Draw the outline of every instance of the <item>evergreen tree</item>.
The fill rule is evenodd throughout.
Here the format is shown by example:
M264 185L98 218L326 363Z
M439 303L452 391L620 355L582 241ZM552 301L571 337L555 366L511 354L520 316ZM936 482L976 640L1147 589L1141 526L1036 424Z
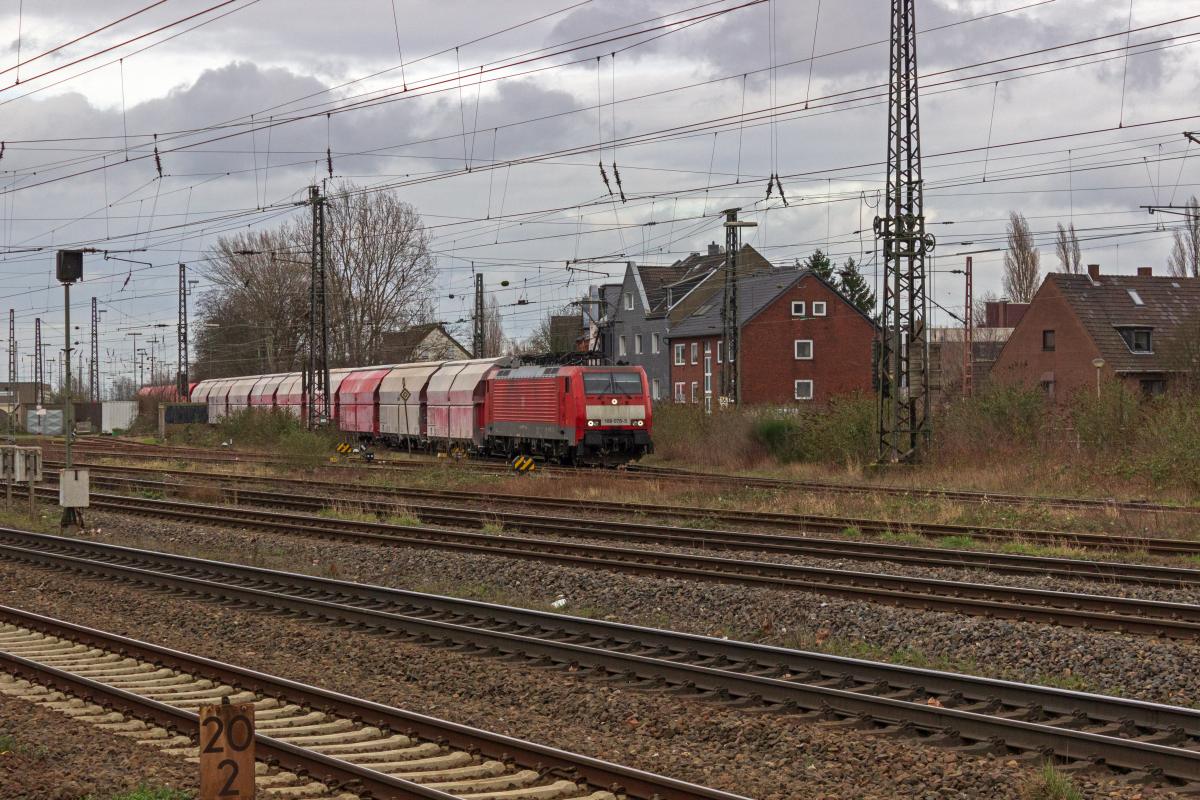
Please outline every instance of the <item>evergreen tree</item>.
M828 256L819 247L804 263L804 267L811 270L827 282L832 282L834 273L834 265Z
M861 311L869 317L874 317L876 299L875 294L859 269L854 259L850 257L839 271L839 289L846 298Z

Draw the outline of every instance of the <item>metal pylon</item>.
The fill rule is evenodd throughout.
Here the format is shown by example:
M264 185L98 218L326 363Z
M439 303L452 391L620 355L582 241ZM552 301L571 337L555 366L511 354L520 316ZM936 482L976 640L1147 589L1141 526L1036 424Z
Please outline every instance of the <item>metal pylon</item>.
M925 230L921 166L916 47L915 0L892 0L886 215L875 218L874 226L884 254L883 309L880 332L878 398L879 456L881 462L915 461L930 440L930 410L925 256L934 249L935 238Z

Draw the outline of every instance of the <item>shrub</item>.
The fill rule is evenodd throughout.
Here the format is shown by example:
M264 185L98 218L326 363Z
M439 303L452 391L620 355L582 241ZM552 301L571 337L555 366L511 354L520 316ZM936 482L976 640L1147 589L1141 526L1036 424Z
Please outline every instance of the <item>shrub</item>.
M719 467L747 467L761 461L765 454L764 450L752 435L752 417L750 412L735 410L707 414L698 406L663 404L654 408L652 435L656 454L666 459L688 462L692 464Z
M1111 381L1103 386L1099 396L1089 391L1076 394L1071 401L1069 411L1080 445L1099 450L1122 449L1128 446L1135 436L1141 416L1140 398L1123 383Z
M836 399L822 409L806 409L793 413L781 412L765 412L756 421L753 428L754 438L776 459L783 462L799 461L835 463L863 463L874 457L875 443L875 407L872 398L860 395Z

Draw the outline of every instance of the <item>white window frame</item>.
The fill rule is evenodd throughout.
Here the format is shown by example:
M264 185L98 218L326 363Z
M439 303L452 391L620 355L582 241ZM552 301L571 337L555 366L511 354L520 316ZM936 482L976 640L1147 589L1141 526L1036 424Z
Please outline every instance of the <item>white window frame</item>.
M643 335L639 333L634 335L634 351L635 355L639 355L643 354Z
M621 334L618 338L618 357L624 357L627 355L627 337Z
M813 360L814 350L813 340L809 339L798 339L794 341L794 355L796 360ZM807 344L807 355L803 356L800 354L801 344Z
M794 317L802 317L806 316L806 306L805 301L799 300L794 300L791 304L791 315Z
M716 363L721 364L722 362L724 345L723 344L723 340L717 340L716 357Z
M794 399L801 401L812 401L814 394L814 382L810 379L798 379L794 381ZM807 384L807 396L802 396L801 387L803 384Z
M634 297L632 292L626 292L624 295L624 306L625 310L634 310Z
M690 363L694 365L698 364L699 352L699 342L692 342L690 349Z
M651 335L651 354L659 354L661 347L661 335L656 332Z
M827 315L827 301L813 301L811 305L812 316L817 317L823 317Z
M674 398L676 403L685 403L685 382L675 382L674 387Z
M683 366L685 363L685 344L674 344L674 366Z
M699 385L697 381L692 381L690 385L690 402L694 404L698 402L698 396Z
M661 394L660 379L654 378L652 381L652 399L658 402L661 398Z

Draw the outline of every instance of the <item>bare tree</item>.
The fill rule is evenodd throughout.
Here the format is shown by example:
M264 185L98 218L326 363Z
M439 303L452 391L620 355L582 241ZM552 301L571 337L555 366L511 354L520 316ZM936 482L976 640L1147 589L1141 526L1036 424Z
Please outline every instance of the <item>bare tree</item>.
M384 358L384 333L431 321L435 266L429 244L429 235L415 209L392 194L359 192L352 184L343 183L326 204L327 312L331 366L376 364ZM212 251L208 273L216 287L198 302L196 373L200 378L300 370L307 352L312 229L306 217L273 230L223 237Z
M517 354L539 354L572 352L576 349L577 337L582 331L582 315L576 307L568 304L559 309L552 310L543 318L523 343L513 348Z
M360 192L350 183L341 183L328 200L326 222L329 251L331 292L330 319L331 350L344 364L359 365L373 363L383 358L384 333L394 330L402 330L433 319L432 296L436 278L435 264L430 247L430 236L415 208L389 192L375 193Z
M198 324L195 338L197 376L216 377L244 374L281 372L299 369L307 334L309 269L290 246L295 230L283 229L238 234L220 239L211 253L207 275L215 287L198 301Z
M1173 231L1174 245L1168 260L1168 266L1170 274L1177 277L1200 277L1200 202L1194 194L1186 204L1185 219L1182 228L1178 228Z
M495 295L489 292L484 312L484 348L483 357L490 358L497 357L503 354L505 342L503 325L499 303Z
M1080 274L1082 270L1081 252L1079 242L1073 222L1066 228L1059 222L1057 226L1056 254L1063 271L1070 274Z
M1018 212L1012 211L1008 228L1008 249L1004 257L1004 265L1003 288L1008 297L1017 302L1030 302L1040 283L1040 254L1034 242L1032 233L1024 216Z

